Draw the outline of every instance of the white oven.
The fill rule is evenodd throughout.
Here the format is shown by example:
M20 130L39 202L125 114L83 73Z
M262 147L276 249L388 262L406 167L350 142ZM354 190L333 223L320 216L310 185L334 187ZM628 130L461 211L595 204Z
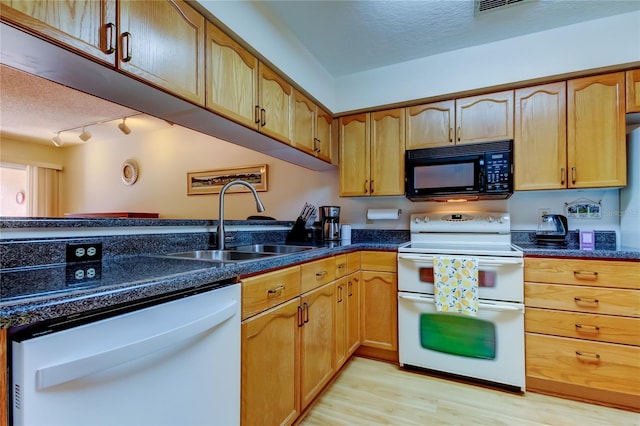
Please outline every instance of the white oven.
M411 241L398 249L398 331L400 364L482 380L509 387L514 390L523 391L525 387L524 346L523 261L522 252L511 246L509 214L505 213L460 213L440 212L411 216ZM472 315L439 311L435 305L434 262L442 257L457 258L473 258L477 282L477 313Z

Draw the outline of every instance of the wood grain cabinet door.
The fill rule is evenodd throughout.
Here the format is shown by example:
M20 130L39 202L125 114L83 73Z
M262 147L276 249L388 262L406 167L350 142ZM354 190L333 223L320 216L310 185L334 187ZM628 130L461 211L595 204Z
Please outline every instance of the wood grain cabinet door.
M293 128L293 133L292 142L293 146L312 155L316 155L316 145L315 141L316 131L316 107L314 103L301 93L294 89Z
M569 188L616 187L626 185L626 136L625 113L625 72L614 73L569 80L567 84L567 127L569 176L568 183Z
M125 72L192 102L204 106L205 102L204 47L205 43L205 18L182 0L143 1L127 0L119 0L119 52L117 66Z
M514 91L511 90L489 94L456 99L456 144L485 142L492 141L513 139L513 113Z
M331 163L332 161L332 127L333 119L331 115L320 107L317 107L316 120L316 156L325 161Z
M241 393L241 422L242 426L292 424L300 413L300 357L299 297L243 322L241 327L242 337Z
M206 44L206 58L207 88L206 107L218 113L247 127L257 129L255 108L258 103L258 60L239 44L211 23L207 21Z
M397 351L397 273L361 271L361 332L361 345L389 351Z
M361 339L360 316L360 297L361 289L360 282L361 280L359 271L351 274L347 277L346 298L347 303L346 308L347 312L346 317L346 335L347 357L353 354L360 345Z
M640 112L640 68L635 70L628 71L624 74L626 74L626 112L629 113L636 112Z
M369 179L370 173L370 113L363 113L339 118L340 146L339 171L340 175L340 196L368 196L370 185Z
M117 34L116 25L116 0L88 0L66 1L34 0L0 0L0 13L3 21L11 22L56 42L73 51L111 65L115 65L116 57Z
M371 146L370 150L371 154L370 196L404 195L404 164L405 142L405 108L397 109L380 111L371 113Z
M260 131L284 143L291 145L292 141L293 95L293 87L280 76L261 62L259 65L259 101L260 109L259 113Z
M406 108L406 149L413 149L452 145L454 144L455 110L455 100L445 101L409 107Z
M515 190L535 190L558 189L566 188L567 183L566 106L566 82L553 83L515 90L515 124L514 149Z

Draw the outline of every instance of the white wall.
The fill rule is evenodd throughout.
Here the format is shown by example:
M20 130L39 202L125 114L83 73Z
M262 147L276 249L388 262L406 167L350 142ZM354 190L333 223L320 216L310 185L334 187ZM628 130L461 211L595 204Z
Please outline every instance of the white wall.
M620 202L619 213L621 233L620 238L621 247L636 250L640 250L640 128L637 128L627 136L628 185L620 191Z

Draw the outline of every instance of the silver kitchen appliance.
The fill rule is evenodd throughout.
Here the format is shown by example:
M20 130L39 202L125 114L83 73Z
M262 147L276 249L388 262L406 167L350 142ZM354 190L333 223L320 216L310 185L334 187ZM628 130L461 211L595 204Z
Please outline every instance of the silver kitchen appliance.
M541 221L538 226L535 235L536 244L541 245L563 246L567 244L566 239L568 231L568 224L566 216L555 214L546 214L541 217Z
M322 239L324 240L331 241L340 240L340 206L321 206L319 208L322 233Z

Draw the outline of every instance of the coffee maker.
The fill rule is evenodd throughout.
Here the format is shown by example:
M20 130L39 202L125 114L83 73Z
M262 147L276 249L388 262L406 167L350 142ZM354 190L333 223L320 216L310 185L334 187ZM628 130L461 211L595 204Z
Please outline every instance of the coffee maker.
M319 206L321 228L322 230L322 239L328 241L340 240L340 226L339 222L340 208L339 206Z

